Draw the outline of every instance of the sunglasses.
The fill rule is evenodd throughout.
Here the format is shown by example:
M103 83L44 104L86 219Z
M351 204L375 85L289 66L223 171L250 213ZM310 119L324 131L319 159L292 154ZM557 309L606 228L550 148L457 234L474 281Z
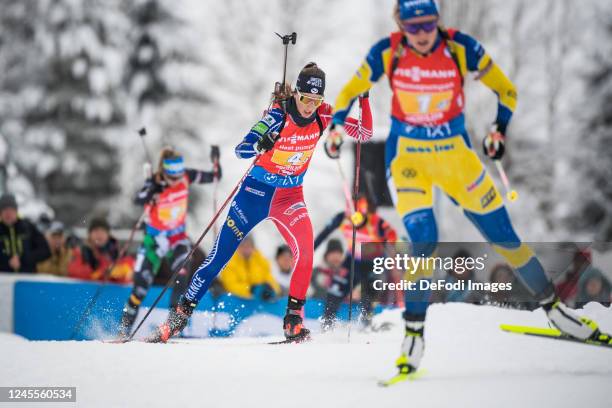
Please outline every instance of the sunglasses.
M296 90L297 93L299 97L299 101L305 105L312 104L315 106L313 107L319 107L323 102L324 98L322 97L313 97L302 94L299 90Z
M418 34L419 31L422 30L427 33L430 33L437 29L437 24L438 24L437 20L433 20L435 21L430 21L418 23L414 23L402 22L403 29L410 34Z

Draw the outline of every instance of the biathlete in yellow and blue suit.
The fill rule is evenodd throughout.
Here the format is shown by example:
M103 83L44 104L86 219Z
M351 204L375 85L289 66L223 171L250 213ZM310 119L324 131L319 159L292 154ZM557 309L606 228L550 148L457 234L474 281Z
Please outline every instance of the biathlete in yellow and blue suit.
M385 75L392 89L391 128L386 144L385 159L389 189L413 245L413 255L429 257L435 253L438 241L437 227L433 209L433 187L437 186L449 196L494 247L513 267L520 278L540 302L552 323L567 334L582 339L601 335L595 323L578 316L559 301L541 264L529 247L521 241L514 230L500 194L472 146L465 125L463 84L468 73L472 73L498 96L498 111L492 131L483 141L484 152L495 161L503 156L506 130L517 102L517 93L515 87L475 38L454 29L444 29L440 26L437 6L433 0L399 0L394 17L401 29L375 44L358 70L337 97L333 119L334 128L326 142L330 150L337 149L343 140L339 129L357 96L368 90ZM417 369L424 351L423 328L431 291L427 290L405 291L406 307L404 314L406 330L401 357L396 361L401 373L407 374ZM411 279L431 279L433 270L420 270Z

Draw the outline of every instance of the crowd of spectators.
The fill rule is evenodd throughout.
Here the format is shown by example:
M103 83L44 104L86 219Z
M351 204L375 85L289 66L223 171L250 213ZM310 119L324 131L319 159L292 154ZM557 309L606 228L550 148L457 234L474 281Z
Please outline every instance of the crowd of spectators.
M0 272L37 273L87 280L127 283L131 281L134 263L134 256L122 254L119 241L114 237L109 223L103 218L95 217L90 220L87 230L87 236L80 240L70 233L60 221L39 220L39 225L18 216L18 206L14 195L5 194L0 197ZM273 262L269 261L257 247L252 237L247 235L214 284L213 296L228 293L241 298L270 302L287 297L290 283L293 261L292 251L287 245L278 246ZM341 304L347 301L350 286L349 273L345 262L346 252L338 239L330 239L327 243L322 264L314 268L308 296L324 302L323 327L332 327ZM557 292L563 301L575 307L581 307L592 300L609 306L611 297L611 283L602 272L592 266L590 251L582 250L575 253L572 265L564 276L556 285ZM538 306L530 298L529 292L507 265L498 263L487 273L489 282L512 283L512 290L486 294L465 290L442 291L434 293L434 302L464 302L480 304L493 304L522 309L530 309ZM400 307L404 299L398 291L376 292L375 303ZM458 273L447 271L447 281L476 280L473 271L469 270ZM403 277L400 271L390 271L388 275L380 278L389 282L397 282ZM353 301L359 302L361 293L358 281L354 281ZM460 249L454 257L470 257L468 252ZM199 251L198 262L206 255Z

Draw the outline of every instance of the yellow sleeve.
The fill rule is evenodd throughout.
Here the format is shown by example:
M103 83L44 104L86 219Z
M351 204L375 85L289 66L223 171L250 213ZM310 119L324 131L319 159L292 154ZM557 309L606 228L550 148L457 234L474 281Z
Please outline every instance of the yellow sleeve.
M484 58L479 67L479 72L478 79L497 94L499 98L499 103L512 112L516 109L517 101L517 90L515 86L496 63L489 57L486 62Z

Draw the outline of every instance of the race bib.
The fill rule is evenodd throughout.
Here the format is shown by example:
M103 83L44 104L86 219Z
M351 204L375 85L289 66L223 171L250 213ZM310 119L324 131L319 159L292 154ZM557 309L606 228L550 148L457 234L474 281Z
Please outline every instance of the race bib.
M453 95L453 91L425 93L397 90L396 92L401 108L404 113L413 115L424 114L445 113L450 109Z
M304 165L309 159L312 155L314 150L310 150L298 152L286 151L278 150L274 150L271 160L275 164L285 166L297 166Z

